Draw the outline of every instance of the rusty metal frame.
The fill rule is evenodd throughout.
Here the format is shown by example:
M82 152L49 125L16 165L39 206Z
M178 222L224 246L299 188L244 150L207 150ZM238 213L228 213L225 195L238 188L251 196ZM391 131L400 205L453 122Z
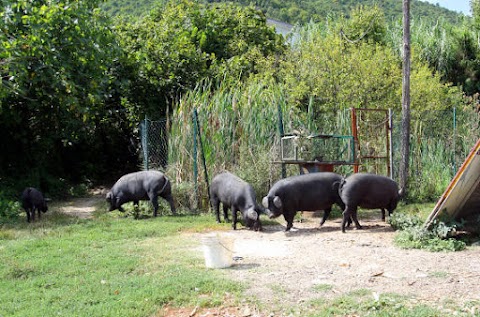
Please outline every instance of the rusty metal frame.
M351 127L357 154L355 159L354 172L357 173L359 172L359 167L362 163L363 159L384 160L386 161L387 172L389 177L393 178L392 163L392 113L390 109L379 109L357 108L351 108ZM360 141L362 136L362 131L358 131L358 112L379 112L385 114L385 126L384 126L386 142L386 156L362 156L361 147Z

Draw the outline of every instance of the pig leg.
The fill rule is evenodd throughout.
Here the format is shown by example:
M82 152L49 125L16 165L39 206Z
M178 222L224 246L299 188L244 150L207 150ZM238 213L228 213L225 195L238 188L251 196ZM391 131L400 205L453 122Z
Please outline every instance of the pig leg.
M36 208L38 214L38 218L40 221L41 217L41 212L39 208Z
M121 197L117 197L116 199L115 206L119 206L117 208L119 211L124 213L125 211L122 207L123 201Z
M351 207L347 205L343 213L343 217L341 226L343 234L344 232L345 234L345 228L348 221L352 221L349 219L352 218L357 228L358 229L362 228L361 227L358 222L356 214L357 214L357 206L353 207Z
M347 221L347 225L345 226L350 227L353 221L352 222L352 217L349 217Z
M350 223L352 219L355 224L355 225L358 230L362 229L362 226L359 224L357 216L357 209L355 209L355 210L351 217L350 221Z
M32 217L31 214L32 212L30 208L28 208L24 210L27 212L27 222L29 222L35 220L35 217Z
M158 211L158 196L157 191L153 190L153 191L151 190L147 192L147 195L150 201L153 206L154 210L154 214L153 212L154 217L157 217Z
M325 223L326 220L329 216L331 212L331 206L324 210L324 212L323 217L320 223L320 227L321 226Z
M228 212L229 208L229 206L225 204L223 204L223 210L224 220L226 223L229 222ZM232 219L233 217L234 207L232 207Z
M173 195L172 197L171 193L162 193L160 196L166 200L169 204L171 211L173 215L176 215L176 209L174 204Z
M385 221L385 215L386 217L385 209L383 208L381 208L382 217L382 221Z
M171 190L166 190L166 189L159 195L163 198L169 203L170 208L173 215L176 215L176 210L172 194L171 195Z
M237 214L238 208L235 206L233 206L231 207L232 211L232 226L233 230L236 230L237 218Z
M154 208L154 217L157 217L158 209L158 197L159 196L151 194L153 195L150 198L152 204Z
M214 208L216 218L216 222L219 223L220 223L220 216L219 209L220 201L216 198L212 197L211 200L212 207Z
M293 222L295 214L293 213L291 214L288 215L288 216L284 214L284 218L287 223L287 225L285 231L289 231L293 226Z

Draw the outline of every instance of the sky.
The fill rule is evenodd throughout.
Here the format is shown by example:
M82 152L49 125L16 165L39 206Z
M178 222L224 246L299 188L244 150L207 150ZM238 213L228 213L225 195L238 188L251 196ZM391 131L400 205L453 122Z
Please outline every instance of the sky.
M425 2L429 2L433 4L437 4L442 7L444 7L451 10L463 13L466 15L471 15L470 12L470 0L424 0Z

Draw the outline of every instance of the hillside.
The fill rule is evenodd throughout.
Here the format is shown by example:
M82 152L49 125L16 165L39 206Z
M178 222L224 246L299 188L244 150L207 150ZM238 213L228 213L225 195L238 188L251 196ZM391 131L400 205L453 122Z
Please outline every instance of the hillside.
M248 5L252 4L263 11L266 15L269 18L293 24L298 23L304 23L311 20L318 21L322 21L329 15L347 15L354 6L361 5L372 5L376 4L384 10L387 20L394 20L401 19L402 15L402 2L397 0L386 0L382 1L374 0L258 0L254 1L248 0L235 0L231 2L239 3L243 5ZM162 6L167 0L107 0L100 6L110 15L129 15L138 16L146 14L156 6ZM412 0L411 5L411 12L414 19L427 17L428 18L442 18L453 24L460 23L465 17L464 15L427 2ZM210 0L204 2L226 2Z

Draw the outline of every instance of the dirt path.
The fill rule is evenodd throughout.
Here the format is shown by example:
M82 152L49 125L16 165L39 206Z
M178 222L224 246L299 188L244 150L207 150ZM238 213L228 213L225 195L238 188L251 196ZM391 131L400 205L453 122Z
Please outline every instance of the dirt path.
M313 219L305 223L295 223L296 231L288 233L282 232L283 226L267 227L263 233L257 233L246 230L235 231L235 256L243 258L230 269L232 278L246 282L250 287L250 292L265 302L274 304L280 300L287 306L296 304L315 298L330 298L360 290L369 290L374 297L387 293L392 293L411 297L415 300L436 305L449 301L459 304L474 300L480 300L480 247L471 247L461 252L444 252L436 253L418 250L403 250L393 245L394 233L390 226L380 221L362 220L363 230L350 230L343 234L340 229L340 221L328 221L323 228L318 229L318 220ZM324 290L319 293L318 289Z
M67 214L76 216L80 218L87 219L93 217L93 213L100 203L105 201L106 188L99 188L90 192L91 196L79 198L73 198L63 202L54 205L59 211Z

